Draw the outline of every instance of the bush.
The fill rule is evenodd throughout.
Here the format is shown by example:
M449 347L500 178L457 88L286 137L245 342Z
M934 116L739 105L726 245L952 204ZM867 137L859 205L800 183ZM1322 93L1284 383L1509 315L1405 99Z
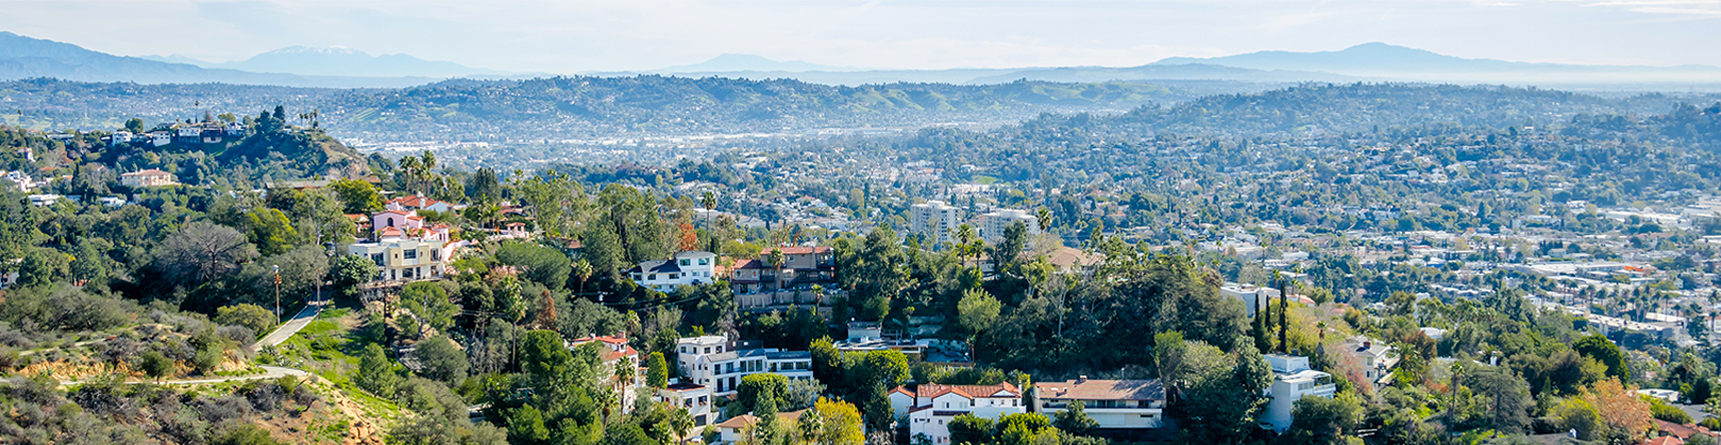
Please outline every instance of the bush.
M210 398L199 398L193 403L196 409L203 419L212 423L217 423L237 419L242 419L251 413L250 403L244 399L232 396L222 396Z
M249 303L223 307L217 309L217 314L213 321L220 325L231 326L242 326L248 328L255 334L262 334L272 331L276 324L277 319L269 310L254 304ZM249 344L255 338L239 343L243 344Z
M1665 403L1653 403L1650 408L1651 413L1654 418L1673 423L1682 425L1691 423L1692 419L1683 410Z
M210 445L274 445L282 443L273 438L268 431L256 425L247 423L235 423L225 427L210 441Z

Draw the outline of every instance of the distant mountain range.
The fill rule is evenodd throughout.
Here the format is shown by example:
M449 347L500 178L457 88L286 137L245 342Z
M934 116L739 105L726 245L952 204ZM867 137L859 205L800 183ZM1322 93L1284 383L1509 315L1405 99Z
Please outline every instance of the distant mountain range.
M790 79L819 84L847 86L900 83L996 84L1021 80L1057 82L1145 81L1169 84L1222 81L1266 86L1305 82L1422 82L1538 86L1569 89L1657 91L1721 90L1721 68L1701 64L1666 67L1532 63L1462 58L1382 43L1367 43L1338 51L1308 52L1266 51L1212 58L1170 58L1136 67L1105 67L971 68L936 70L878 70L824 65L802 61L778 61L755 55L724 54L700 63L646 71L584 73L596 76L666 75L698 78L714 76L755 80ZM311 87L407 87L455 77L508 78L553 77L542 73L512 74L398 54L374 56L352 49L291 47L265 53L240 61L212 63L178 55L139 57L115 56L64 43L0 32L0 80L45 77L83 81L155 83L220 83Z
M723 54L704 62L688 65L676 66L653 71L659 73L735 72L740 71L805 72L814 71L833 72L868 71L861 68L830 66L801 61L778 61L755 55L743 54Z
M179 55L165 56L146 56L145 59L174 63L185 63L207 68L319 76L402 77L451 77L508 74L498 71L469 67L451 62L425 60L403 54L390 54L375 56L353 49L335 47L327 48L315 48L300 46L293 46L259 54L246 60L215 63L202 61Z
M176 63L133 57L118 56L90 50L71 44L32 38L0 30L0 79L17 79L41 77L51 77L68 80L100 82L173 83L218 83L312 87L403 87L428 83L441 79L430 77L393 77L315 76L273 72L256 72L218 68L207 68L185 63Z
M1273 70L1323 72L1368 79L1470 83L1501 83L1555 85L1610 84L1663 84L1674 83L1721 84L1721 67L1702 65L1685 65L1668 67L1601 65L1582 65L1516 62L1487 59L1470 59L1443 55L1429 51L1375 42L1353 46L1339 51L1305 52L1265 51L1211 58L1167 58L1147 66L1171 66L1193 64L1207 64L1254 70Z

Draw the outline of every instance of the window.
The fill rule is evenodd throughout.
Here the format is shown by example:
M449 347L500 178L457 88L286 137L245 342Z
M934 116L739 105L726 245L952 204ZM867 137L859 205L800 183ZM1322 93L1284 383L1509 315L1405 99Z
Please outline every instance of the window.
M371 258L377 265L381 266L384 265L385 261L384 256L382 253L371 254Z
M674 273L670 273L668 279L672 280L677 279L679 278L679 274Z
M405 250L401 253L403 253L405 259L416 259L418 255L418 251L415 249L411 250Z
M679 265L682 266L689 266L690 264L690 260L686 259L683 259L679 260Z
M701 258L699 259L698 260L698 265L704 266L709 264L709 259L705 258Z
M647 280L656 280L657 275L655 274L650 274L647 276Z
M710 354L711 352L711 348L709 347L704 348L704 354Z

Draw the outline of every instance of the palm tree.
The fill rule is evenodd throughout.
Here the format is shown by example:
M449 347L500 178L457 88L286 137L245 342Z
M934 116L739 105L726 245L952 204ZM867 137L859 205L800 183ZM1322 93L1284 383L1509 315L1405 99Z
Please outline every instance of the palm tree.
M701 195L701 204L707 210L706 219L709 226L710 211L713 211L716 204L716 198L713 192L708 190Z
M1047 232L1051 226L1052 215L1047 208L1042 207L1037 210L1036 213L1038 225L1041 232Z
M572 270L573 274L579 281L579 287L576 292L584 293L584 285L594 272L593 267L586 259L582 258L572 264Z
M694 421L689 413L687 409L676 409L670 412L670 416L668 422L672 429L672 433L675 438L677 443L681 443L685 442L686 433L694 427Z
M772 266L774 271L774 289L780 289L783 287L782 268L786 262L786 258L782 251L777 247L773 247L771 251L767 253L765 260L768 264Z
M959 250L959 255L966 258L976 237L975 231L973 227L967 224L961 224L955 230L955 236L957 239L957 247ZM966 260L964 260L964 266L966 266Z

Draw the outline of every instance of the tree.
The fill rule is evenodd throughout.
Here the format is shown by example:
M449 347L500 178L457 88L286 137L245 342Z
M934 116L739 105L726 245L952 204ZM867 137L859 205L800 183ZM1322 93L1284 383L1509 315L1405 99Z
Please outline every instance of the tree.
M649 386L660 389L667 387L668 381L668 367L664 355L661 351L657 351L651 353L647 361L647 381Z
M144 353L141 357L140 362L141 370L148 376L158 381L162 378L172 373L174 366L174 361L157 351L152 350Z
M136 134L144 133L146 129L145 129L143 120L139 118L130 118L123 124L126 131Z
M388 358L380 345L373 343L367 345L360 358L360 363L354 381L358 386L380 397L387 398L392 398L400 378L396 372L392 361Z
M495 256L498 262L518 267L524 277L554 290L562 289L566 285L569 274L572 270L571 261L567 255L556 249L534 243L516 242L505 242L498 249Z
M333 259L328 278L337 294L350 298L356 298L360 292L359 285L370 281L377 276L378 265L370 259L356 255L340 255Z
M156 269L169 283L193 287L227 275L238 269L240 264L251 260L257 253L243 234L231 228L199 221L187 224L174 234L165 239L155 251Z
M573 357L567 348L562 346L562 337L554 331L544 330L535 330L527 333L522 338L520 346L520 360L524 363L527 374L535 382L548 382L555 376L562 373L573 362Z
M1059 429L1077 435L1086 435L1098 428L1098 422L1086 414L1085 405L1080 399L1071 402L1065 410L1056 413L1053 425Z
M1608 437L1617 441L1629 443L1641 438L1653 425L1649 404L1636 395L1634 391L1616 379L1608 379L1597 383L1578 397L1593 406L1607 427Z
M1271 371L1264 359L1250 344L1242 343L1235 354L1226 354L1218 348L1199 341L1185 341L1178 332L1156 335L1155 351L1163 382L1170 388L1167 392L1177 394L1179 403L1178 411L1183 413L1185 432L1190 440L1212 443L1237 443L1255 427L1254 415L1261 405L1261 394L1271 381Z
M991 328L998 318L1002 306L1000 302L985 291L980 289L971 289L964 292L962 297L958 304L958 324L973 335Z
M1057 430L1053 428L1049 419L1040 413L1017 413L1002 416L994 426L993 443L1000 445L1031 445L1054 442L1058 439Z
M863 418L855 406L846 402L819 398L811 409L802 414L801 422L815 426L802 435L808 442L818 445L861 445L866 442L863 430Z
M950 435L950 444L987 444L991 443L993 424L992 420L965 413L957 416L949 423L948 428Z
M248 239L254 244L263 255L277 255L286 252L291 249L299 238L299 234L285 214L280 210L272 208L258 208L246 213L246 225L249 229Z
M269 310L254 304L247 303L218 308L214 321L220 325L233 326L243 326L250 329L254 333L259 336L265 335L275 327L276 317Z
M784 398L787 392L787 378L779 374L771 373L757 373L744 376L736 387L737 393L735 403L746 410L756 410L760 403L768 403L774 408L782 406Z
M384 204L378 191L373 185L365 181L352 179L338 179L329 185L341 202L344 214L359 214L368 216L372 213L384 210Z
M1630 373L1625 356L1616 344L1599 334L1593 334L1580 339L1572 344L1572 350L1594 359L1607 367L1607 376L1625 381L1630 380Z
M407 284L401 291L400 298L401 306L410 311L427 326L439 332L444 332L454 325L455 317L459 315L461 308L450 300L446 290L440 283L420 281Z
M1485 419L1488 427L1502 433L1515 434L1526 430L1530 424L1529 411L1535 407L1535 400L1531 397L1528 385L1525 381L1507 370L1495 368L1473 370L1466 373L1466 383L1476 394L1487 398L1486 415Z
M1289 443L1329 445L1339 445L1348 443L1345 437L1353 432L1363 413L1361 401L1352 393L1342 393L1331 398L1312 396L1305 396L1294 402L1292 414L1293 421L1286 434L1292 439Z
M452 385L458 383L465 378L470 365L466 354L455 346L453 341L443 336L437 336L418 343L416 350L417 357L423 368L423 373L425 377Z
M497 201L503 198L503 190L496 171L490 168L480 168L467 178L465 186L465 195L475 203L489 203Z

